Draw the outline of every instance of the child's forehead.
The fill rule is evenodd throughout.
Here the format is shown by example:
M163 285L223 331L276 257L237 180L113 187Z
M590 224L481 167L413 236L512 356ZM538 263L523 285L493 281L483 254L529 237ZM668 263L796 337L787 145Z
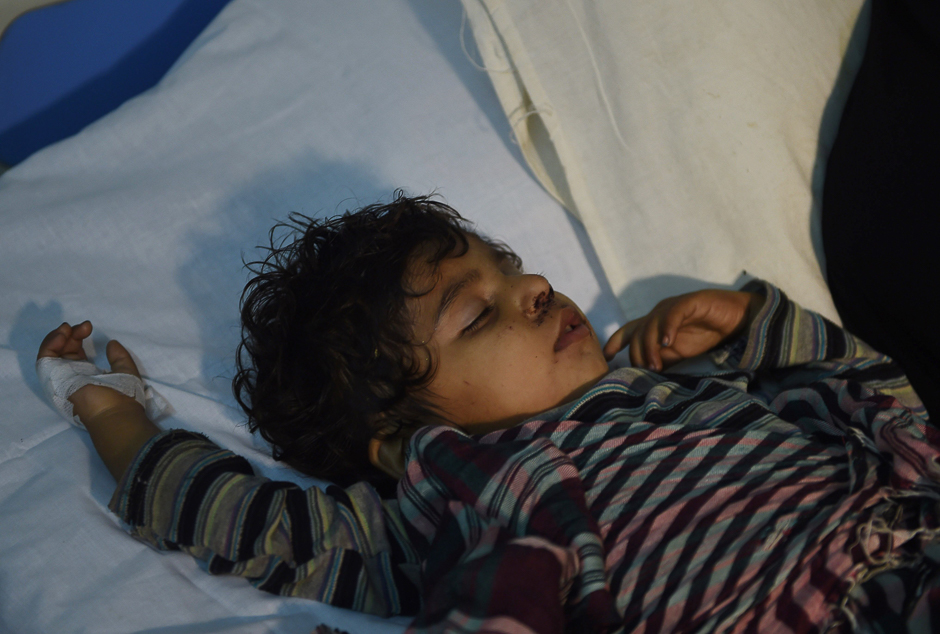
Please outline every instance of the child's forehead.
M463 232L466 243L458 242L450 252L441 256L438 245L427 243L416 248L406 270L406 276L413 281L421 281L423 285L431 282L434 286L440 281L442 277L460 269L476 266L482 263L493 263L499 265L508 258L508 254L498 250L475 234L468 232Z

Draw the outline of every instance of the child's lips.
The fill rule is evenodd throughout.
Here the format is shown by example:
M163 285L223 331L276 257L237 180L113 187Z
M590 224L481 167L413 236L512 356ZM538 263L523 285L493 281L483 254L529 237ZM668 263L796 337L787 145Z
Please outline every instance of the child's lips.
M559 334L554 347L556 353L583 339L590 336L590 330L584 320L574 308L569 306L561 309L559 324Z

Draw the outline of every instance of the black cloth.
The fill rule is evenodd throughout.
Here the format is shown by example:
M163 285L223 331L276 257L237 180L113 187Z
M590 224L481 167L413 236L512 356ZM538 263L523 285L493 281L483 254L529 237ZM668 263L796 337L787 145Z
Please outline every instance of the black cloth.
M842 116L839 129L827 166L822 205L822 229L829 287L845 328L900 363L927 407L935 426L940 423L940 196L940 0L873 0L870 33L864 58Z

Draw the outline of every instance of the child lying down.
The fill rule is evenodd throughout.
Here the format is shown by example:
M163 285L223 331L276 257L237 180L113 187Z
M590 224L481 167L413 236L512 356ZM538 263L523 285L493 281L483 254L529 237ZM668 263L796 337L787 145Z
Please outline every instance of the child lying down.
M118 485L110 506L136 535L159 549L181 549L207 562L210 573L243 575L261 589L382 615L413 614L412 632L878 631L907 622L928 632L937 616L940 477L937 434L903 373L892 361L821 317L800 308L769 283L751 283L740 292L709 290L663 300L649 315L624 325L603 347L582 311L539 275L524 274L514 252L474 233L452 208L430 198L400 198L326 221L302 221L295 241L274 245L242 296L243 335L234 387L252 427L272 444L274 456L301 471L339 483L323 491L255 477L248 462L193 432L158 429L147 416L136 366L119 342L106 347L112 374L90 369L81 345L93 326L62 324L41 342L36 368L64 414L83 423ZM674 363L707 352L726 371L708 377L662 373ZM606 361L627 346L633 367L609 371ZM122 392L110 386L116 377L134 384Z

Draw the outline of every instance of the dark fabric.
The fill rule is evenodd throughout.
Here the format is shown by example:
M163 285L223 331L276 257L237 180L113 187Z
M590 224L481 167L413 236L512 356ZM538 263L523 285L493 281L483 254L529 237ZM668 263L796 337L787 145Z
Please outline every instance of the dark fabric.
M839 131L827 165L822 212L823 239L829 286L844 326L877 349L899 361L936 423L940 418L940 331L934 306L940 299L940 154L940 3L935 0L873 0L870 33L864 59L842 116Z

